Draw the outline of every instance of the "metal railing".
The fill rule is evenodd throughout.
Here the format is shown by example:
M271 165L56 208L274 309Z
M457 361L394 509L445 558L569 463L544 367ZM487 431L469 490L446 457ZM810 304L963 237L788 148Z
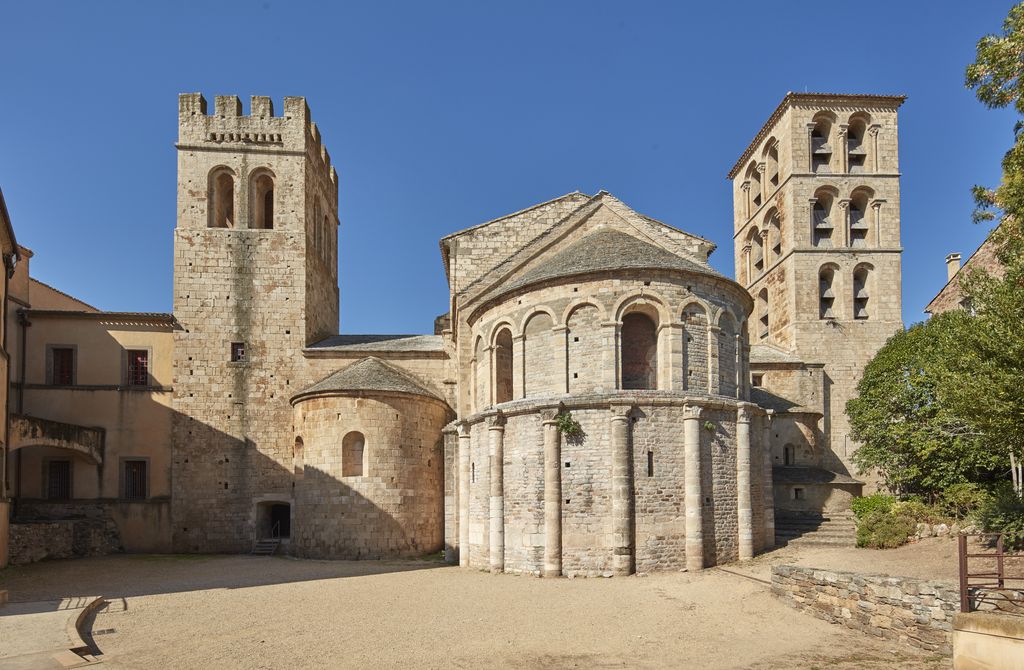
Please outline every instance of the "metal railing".
M958 538L960 612L986 610L1024 616L1024 552L1006 552L1005 547L1005 535L1001 533L961 534ZM975 548L969 547L970 538L976 538Z

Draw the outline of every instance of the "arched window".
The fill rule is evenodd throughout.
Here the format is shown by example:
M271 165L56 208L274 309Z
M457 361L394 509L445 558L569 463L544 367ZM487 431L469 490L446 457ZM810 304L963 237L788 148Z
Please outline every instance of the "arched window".
M728 312L724 312L719 320L719 387L718 392L722 395L729 397L736 397L737 393L737 333L734 319Z
M757 299L758 329L758 336L761 340L767 338L769 334L769 300L767 288L763 288L758 294Z
M835 274L834 269L830 267L823 267L819 273L819 319L830 319L835 318L834 308L835 296L833 287Z
M644 313L632 312L623 316L621 330L621 367L622 390L657 389L657 328L655 322Z
M869 119L863 116L856 116L851 117L847 131L846 145L848 168L849 173L862 173L867 170L868 160L868 146L865 140Z
M829 248L833 247L833 230L832 215L833 197L827 192L820 191L815 194L815 198L812 208L812 244L816 247Z
M769 214L766 221L768 233L767 244L767 248L765 252L766 259L766 265L773 263L781 257L782 249L781 222L778 212L773 209Z
M869 199L870 195L866 189L858 189L852 195L849 207L849 238L851 247L862 248L868 246L869 232L869 224L866 215L866 211L869 205Z
M498 333L494 343L493 357L495 369L495 377L494 403L510 402L513 397L513 342L511 332L508 328L504 328Z
M304 473L304 444L301 436L296 436L293 448L293 472L295 476L302 476Z
M231 228L235 226L234 187L234 180L232 172L226 168L221 168L211 173L209 192L210 213L208 226L212 228Z
M832 149L829 143L832 124L828 118L818 118L811 132L811 168L813 173L827 173L831 171Z
M853 276L853 292L854 318L861 320L869 318L869 268L866 266L858 266L855 270Z
M769 183L773 188L778 186L780 181L779 168L778 143L773 141L768 150L766 156L766 177Z
M252 180L252 193L250 227L254 229L274 229L274 183L273 178L268 172L258 172Z
M705 309L697 304L691 304L686 306L682 314L684 344L683 348L684 356L684 388L688 391L699 393L709 393L708 356L708 318Z
M765 260L765 254L763 246L763 240L760 229L757 225L752 225L748 235L748 242L751 248L750 255L752 270L750 280L756 279L763 273L766 265Z
M753 210L760 206L762 201L761 190L761 185L760 174L755 163L752 163L748 168L746 176L750 186L750 196Z
M342 442L342 476L346 477L364 476L365 439L362 433L354 431L345 435Z

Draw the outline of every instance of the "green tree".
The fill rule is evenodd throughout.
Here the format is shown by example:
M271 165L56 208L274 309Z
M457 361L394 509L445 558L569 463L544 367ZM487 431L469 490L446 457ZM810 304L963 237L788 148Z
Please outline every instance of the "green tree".
M944 378L938 387L938 396L948 409L968 422L984 436L992 450L1008 455L1014 491L1021 497L1024 492L1024 350L1024 215L1024 126L1019 120L1014 129L1014 144L1002 159L1003 178L996 188L974 187L976 203L975 221L1000 221L992 237L1003 272L992 274L979 269L968 272L961 284L973 311L954 316L955 326L945 333L942 348L945 353ZM1002 35L987 35L977 42L977 59L966 69L966 86L974 90L980 102L991 108L1013 107L1024 116L1024 2L1011 8L1004 23Z
M860 471L877 470L891 492L901 495L919 494L932 501L945 489L959 483L992 480L1000 463L1000 456L985 448L981 435L966 422L948 410L939 399L939 386L950 374L938 368L945 356L943 348L951 333L960 330L959 318L941 315L893 336L866 367L858 386L858 395L846 404L853 437L862 444L853 457Z

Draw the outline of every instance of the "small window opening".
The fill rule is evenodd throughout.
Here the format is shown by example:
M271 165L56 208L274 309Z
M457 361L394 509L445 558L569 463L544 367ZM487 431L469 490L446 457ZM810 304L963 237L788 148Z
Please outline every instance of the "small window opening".
M653 451L647 451L647 477L654 477L654 456Z
M51 385L59 385L64 386L74 384L74 349L70 347L55 347L51 349L51 377L50 381Z
M793 445L785 445L783 449L783 457L784 465L790 466L795 464L795 451Z
M805 489L800 487L795 487L793 490L793 496L794 500L805 500Z
M342 477L351 477L364 476L365 439L362 433L354 431L345 435L342 442Z
M148 461L139 459L123 460L122 486L123 498L129 500L143 500L147 498L148 492Z
M475 462L471 462L471 473L470 482L475 484L476 480L475 467Z
M754 387L763 387L763 374L753 374L751 380L751 385Z
M52 460L47 462L46 467L46 498L50 500L67 500L71 499L71 477L72 469L70 460Z
M127 384L133 386L149 386L149 380L148 350L127 350L128 363L127 370Z
M242 342L232 342L230 348L231 362L245 362L246 360L245 344Z

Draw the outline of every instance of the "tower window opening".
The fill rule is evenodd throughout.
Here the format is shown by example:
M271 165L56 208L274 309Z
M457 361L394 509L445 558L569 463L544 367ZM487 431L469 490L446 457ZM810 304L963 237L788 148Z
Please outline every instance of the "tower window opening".
M813 240L813 246L817 247L828 248L832 247L832 241L833 225L830 219L831 205L831 200L823 197L818 198L814 203L812 210Z
M251 221L250 227L256 229L274 229L274 180L268 173L261 173L253 180L253 191Z
M758 334L759 338L764 339L768 337L769 333L769 305L768 292L767 288L763 288L758 294L757 302L758 312Z
M864 320L869 318L869 301L868 284L869 272L867 268L863 267L859 267L854 271L853 280L854 318L860 320Z
M861 173L865 171L867 152L864 145L864 128L862 123L857 123L850 126L847 133L847 142L848 172L853 173Z
M827 121L819 121L817 125L812 129L811 136L812 172L817 173L829 173L832 155L832 149L828 142L828 138L830 130L830 126Z
M234 195L234 180L230 172L225 168L215 173L211 179L209 199L211 204L211 214L208 227L217 228L234 228L235 220Z
M246 362L246 357L245 344L242 342L232 342L230 346L230 358L231 362Z
M851 247L863 247L867 246L868 231L868 226L865 214L866 204L862 198L856 198L850 202L849 211L850 233L850 241Z
M833 287L834 275L834 271L829 268L824 268L819 274L819 319L830 319L835 318L834 308L835 298Z
M362 433L355 431L346 434L342 441L342 477L355 477L364 476L365 439Z
M779 174L778 144L774 143L770 148L767 154L766 165L766 174L769 182L773 187L777 187L780 181Z

